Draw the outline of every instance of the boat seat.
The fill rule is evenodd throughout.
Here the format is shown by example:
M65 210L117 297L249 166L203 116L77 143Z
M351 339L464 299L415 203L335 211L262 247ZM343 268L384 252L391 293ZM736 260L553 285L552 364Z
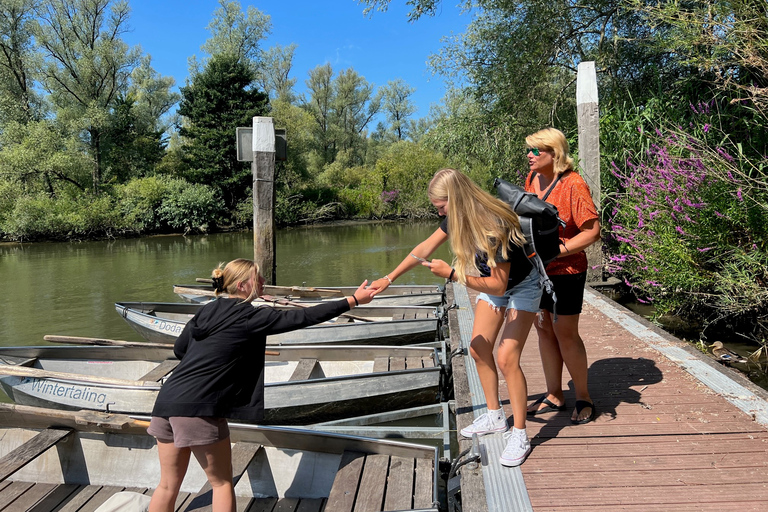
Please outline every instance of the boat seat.
M234 486L236 484L258 452L263 446L259 444L246 442L238 442L233 445L231 452L232 458L233 478ZM184 511L189 512L195 511L200 512L204 510L209 512L212 508L212 488L210 483L206 483L201 489L189 502Z
M402 370L406 369L406 357L389 357L389 366L391 371Z
M152 370L137 380L142 381L158 382L176 368L180 361L176 359L167 359L161 363Z
M42 431L15 449L8 453L0 459L0 481L4 480L24 466L29 463L72 432L72 429L49 428Z
M315 358L302 358L298 363L294 371L290 377L288 381L295 381L308 380L316 367L319 361Z
M374 363L373 372L385 372L389 370L389 357L385 356L381 356L374 359Z

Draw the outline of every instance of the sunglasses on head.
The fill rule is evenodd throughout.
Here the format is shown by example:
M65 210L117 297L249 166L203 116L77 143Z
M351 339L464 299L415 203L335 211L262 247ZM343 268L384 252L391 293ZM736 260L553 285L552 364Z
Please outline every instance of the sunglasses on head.
M535 156L539 156L540 154L540 152L538 148L526 148L526 156L528 153L532 153Z

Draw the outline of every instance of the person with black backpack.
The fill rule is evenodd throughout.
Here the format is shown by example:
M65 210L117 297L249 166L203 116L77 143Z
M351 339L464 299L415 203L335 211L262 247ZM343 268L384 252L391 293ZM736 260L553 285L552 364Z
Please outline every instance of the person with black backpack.
M541 317L536 326L547 391L528 407L528 415L537 415L566 409L562 386L562 371L564 363L573 379L576 398L575 408L570 420L575 424L590 423L598 414L588 388L588 369L586 349L578 330L579 319L582 307L587 268L586 248L600 239L600 226L596 209L591 197L589 188L583 178L575 172L573 159L569 155L569 147L563 132L553 128L546 128L528 136L526 140L530 173L526 179L525 190L543 198L547 193L546 201L556 206L559 217L566 223L560 230L560 255L546 266L546 272L552 283L557 300L555 309L551 296L545 293L541 300Z
M429 198L443 220L440 226L429 238L417 245L394 270L369 285L381 292L401 275L419 264L427 267L437 276L461 283L480 292L475 309L470 352L476 363L478 375L484 392L488 411L476 418L472 424L460 431L465 438L509 431L508 421L499 400L497 363L508 385L514 425L511 432L506 433L506 447L499 460L502 465L512 467L522 464L532 449L526 431L527 384L520 365L520 356L532 324L538 311L541 294L537 272L522 249L525 241L517 214L505 203L480 188L461 172L453 169L442 169L435 174L428 187ZM439 259L426 259L449 238L455 259L452 266ZM496 359L493 352L500 329L502 333Z

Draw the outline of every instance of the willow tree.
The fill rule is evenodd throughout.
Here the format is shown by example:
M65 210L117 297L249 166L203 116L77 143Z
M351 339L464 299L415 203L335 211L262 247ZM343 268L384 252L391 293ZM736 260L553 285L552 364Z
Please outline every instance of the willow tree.
M35 0L4 0L0 5L0 131L6 123L13 121L25 123L41 117L41 100L34 90L34 70L37 66L37 53L34 47L33 34Z
M49 94L60 122L68 123L75 129L83 131L83 139L92 160L91 182L93 192L98 194L102 179L102 138L110 117L110 110L119 94L127 89L130 74L139 60L140 48L130 48L122 39L122 35L128 28L129 7L127 1L97 0L46 0L39 8L39 24L36 31L36 40L46 58L41 70L42 85Z

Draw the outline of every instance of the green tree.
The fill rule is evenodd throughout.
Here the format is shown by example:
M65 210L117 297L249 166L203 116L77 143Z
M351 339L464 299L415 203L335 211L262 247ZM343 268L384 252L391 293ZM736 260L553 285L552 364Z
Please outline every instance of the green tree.
M42 117L41 99L34 90L34 69L37 65L37 53L33 44L33 27L36 2L32 0L4 0L0 5L0 131L6 123L13 121L27 122Z
M417 108L410 99L415 90L411 87L402 79L390 80L382 89L382 109L389 124L389 128L394 135L397 141L404 140L410 135L409 132L410 125L408 121L411 115L416 112Z
M284 47L277 45L267 50L263 56L262 64L257 73L257 81L260 87L269 95L271 99L277 99L293 103L296 99L293 89L298 79L288 77L291 70L294 53L297 47L296 43Z
M332 117L335 94L332 83L333 77L333 71L330 64L326 63L309 71L309 77L305 82L310 98L304 103L304 107L312 116L315 122L314 129L315 149L321 157L323 164L332 162L335 157L335 142L333 132L333 121Z
M347 151L354 155L355 163L361 163L363 147L365 140L365 130L375 115L379 112L381 104L381 95L375 91L375 88L353 69L350 68L339 73L333 83L332 119L335 126L336 136L336 146L338 150Z
M212 20L207 27L211 35L200 48L209 56L226 55L235 57L237 61L249 67L253 73L257 73L261 60L261 54L260 43L271 30L271 18L251 5L244 14L240 1L219 0L219 7L214 11ZM193 75L199 70L194 56L190 66Z
M42 69L42 84L49 93L60 121L70 123L74 129L83 130L92 161L91 186L94 192L99 193L102 177L102 138L108 122L113 104L120 92L126 90L130 74L139 59L139 48L130 48L120 37L128 28L127 24L129 9L127 2L107 0L46 0L39 10L39 25L36 31L36 40L47 58Z
M132 72L128 94L134 101L135 115L144 128L162 132L168 131L169 125L165 117L171 109L181 98L180 94L171 90L175 84L173 77L165 77L156 72L151 64L151 56L146 55L141 58L140 63Z
M185 121L179 129L180 135L186 140L185 151L185 160L188 167L184 175L190 182L210 185L220 190L228 208L232 209L247 195L251 182L250 168L246 163L237 161L235 134L237 127L252 125L252 118L268 113L268 96L253 87L254 77L251 69L232 55L214 55L203 70L192 78L192 82L181 89L182 98L178 111Z

